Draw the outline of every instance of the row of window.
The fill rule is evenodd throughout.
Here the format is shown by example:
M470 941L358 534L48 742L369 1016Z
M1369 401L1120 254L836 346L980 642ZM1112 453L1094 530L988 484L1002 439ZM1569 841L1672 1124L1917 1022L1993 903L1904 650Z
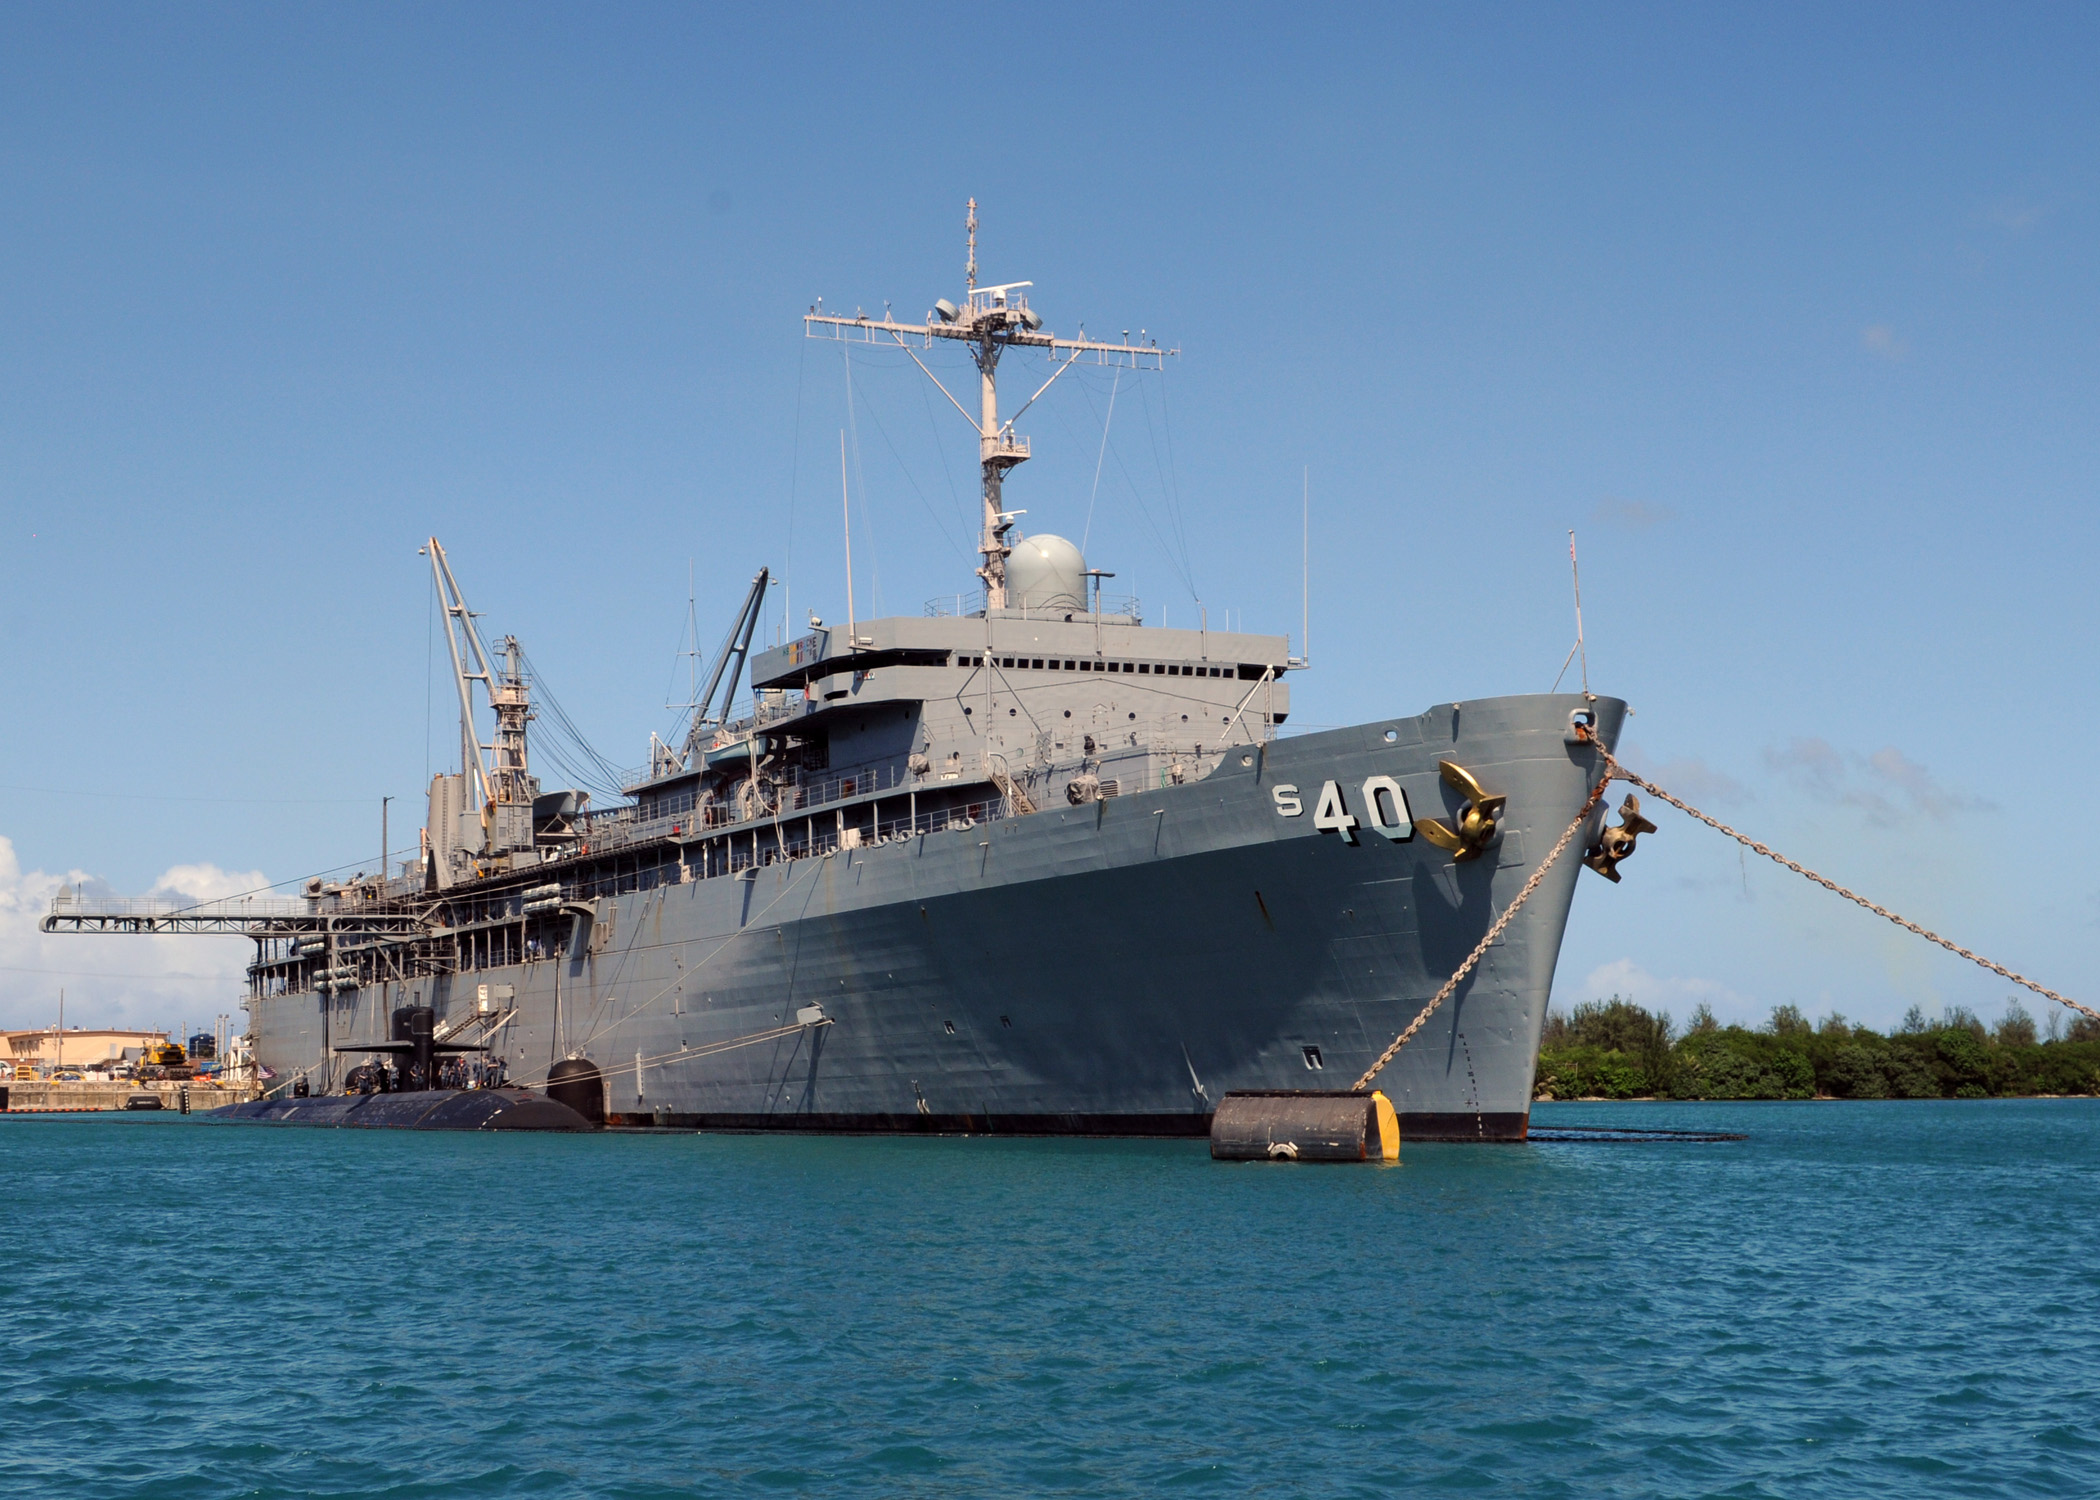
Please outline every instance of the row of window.
M995 659L1002 669L1101 671L1188 677L1233 678L1245 676L1248 669L1217 665L1118 661L1113 660L1003 657ZM963 657L957 663L966 669L975 670L979 661ZM1257 667L1253 674L1258 677L1261 673Z

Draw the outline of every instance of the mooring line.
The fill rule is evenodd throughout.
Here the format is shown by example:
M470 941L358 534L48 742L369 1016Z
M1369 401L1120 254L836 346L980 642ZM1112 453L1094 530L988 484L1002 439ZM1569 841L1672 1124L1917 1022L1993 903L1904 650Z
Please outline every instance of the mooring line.
M1760 843L1622 766L1608 750L1591 739L1606 768L1604 776L1591 791L1580 812L1532 875L1449 979L1352 1087L1361 1093L1429 1020L1500 936L1520 908L1533 895L1550 867L1563 853L1599 803L1611 780L1622 780L1663 801L1757 853L1894 924L2039 995L2100 1021L2100 1011L2070 998L1954 942L1878 904Z
M1936 945L2037 994L2100 1021L2100 1011L2052 990L1944 937L1876 903L1756 841L1621 766L1610 753L1600 747L1610 778L1623 780L1664 801L1751 850L1787 868L1843 898Z
M1353 1086L1354 1093L1365 1090L1380 1071L1397 1055L1452 993L1504 931L1517 912L1534 893L1548 872L1598 805L1611 779L1609 768L1605 777L1591 790L1580 811L1512 901L1496 919L1482 939L1429 1002Z

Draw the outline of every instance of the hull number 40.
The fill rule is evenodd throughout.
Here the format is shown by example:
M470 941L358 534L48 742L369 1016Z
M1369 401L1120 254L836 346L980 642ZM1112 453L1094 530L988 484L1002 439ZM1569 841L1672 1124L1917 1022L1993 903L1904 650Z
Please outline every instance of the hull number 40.
M1394 842L1405 842L1413 837L1413 822L1405 792L1394 778L1382 774L1363 781L1355 805L1362 817L1354 813L1339 781L1324 781L1315 803L1313 820L1316 830L1336 832L1345 843L1355 843L1357 828L1364 827ZM1272 800L1279 816L1293 818L1304 814L1304 801L1296 784L1278 784L1272 787Z

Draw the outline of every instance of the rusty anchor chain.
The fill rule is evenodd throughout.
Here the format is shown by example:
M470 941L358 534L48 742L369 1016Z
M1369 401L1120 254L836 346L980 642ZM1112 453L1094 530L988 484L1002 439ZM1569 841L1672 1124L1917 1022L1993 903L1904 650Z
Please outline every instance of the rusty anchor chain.
M1478 963L1530 897L1600 803L1612 780L1621 780L1665 802L1744 846L1839 896L1936 945L2037 994L2100 1022L2100 1012L2049 988L1952 941L1872 901L1738 831L1624 767L1600 744L1584 733L1603 761L1604 775L1592 789L1579 812L1517 894L1442 987L1352 1087L1362 1092L1414 1037ZM1617 861L1631 851L1632 837L1625 837L1622 847L1607 840L1600 844L1603 861L1593 854L1589 863L1615 881ZM1634 805L1626 810L1626 828L1635 833L1655 831Z
M1744 846L1839 896L1936 945L2037 994L2100 1022L2100 1011L2080 1003L1952 941L1872 901L1752 839L1634 773L1627 771L1600 745L1609 778L1623 780L1660 799Z
M1549 869L1562 855L1601 800L1611 778L1610 772L1592 789L1577 817L1571 822L1513 900L1493 922L1485 935L1428 1003L1352 1087L1354 1092L1364 1091L1379 1072L1397 1055L1456 989L1539 886Z

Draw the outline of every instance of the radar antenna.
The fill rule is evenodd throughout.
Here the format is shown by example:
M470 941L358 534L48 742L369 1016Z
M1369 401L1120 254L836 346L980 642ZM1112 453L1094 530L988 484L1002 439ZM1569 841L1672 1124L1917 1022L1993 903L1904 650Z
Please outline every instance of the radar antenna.
M987 611L1006 608L1006 560L1011 551L1007 535L1020 512L1003 508L1003 482L1007 472L1031 456L1028 440L1015 434L1013 424L1065 372L1082 360L1104 367L1159 370L1166 356L1180 353L1151 341L1109 343L1078 339L1063 339L1043 330L1043 319L1029 307L1025 291L1033 283L1025 281L986 287L977 286L976 203L969 200L965 304L960 308L942 299L919 325L858 315L848 318L812 308L805 318L806 336L901 347L971 425L979 439L983 513L978 574L985 584ZM1012 415L999 418L995 373L1001 354L1012 345L1049 351L1054 367L1049 377ZM936 338L965 342L980 374L979 411L975 415L939 381L912 346L930 350Z

